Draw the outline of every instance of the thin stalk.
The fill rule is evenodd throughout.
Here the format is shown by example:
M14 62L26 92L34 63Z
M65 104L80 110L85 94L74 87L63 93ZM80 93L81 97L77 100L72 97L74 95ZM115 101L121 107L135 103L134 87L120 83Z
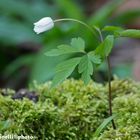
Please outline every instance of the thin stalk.
M79 23L89 29L92 34L98 39L97 36L96 32L93 30L94 29L89 26L89 25L82 21L76 19L68 18L61 18L63 19L58 19L54 20L54 24L56 22L67 21L71 21Z
M110 57L109 56L105 59L107 60L108 68L108 86L109 92L108 90L109 94L108 96L109 100L108 99L109 102L109 114L111 117L113 113L112 112L112 94L111 81L111 70L110 61ZM116 129L116 126L114 121L112 118L112 125L113 129Z
M112 108L112 94L111 81L111 71L110 58L109 56L106 57L108 69L108 97L109 111L109 116L112 116L113 113ZM98 31L100 36L101 42L103 42L103 38L102 34L100 30L96 30ZM112 125L113 129L116 129L116 126L114 120L112 119L111 123L112 121Z

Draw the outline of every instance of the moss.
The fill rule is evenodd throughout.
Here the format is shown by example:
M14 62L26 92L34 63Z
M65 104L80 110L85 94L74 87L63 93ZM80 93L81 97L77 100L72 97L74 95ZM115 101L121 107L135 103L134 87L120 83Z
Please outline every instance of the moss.
M112 128L109 128L109 130L104 131L100 137L99 140L139 140L140 138L140 84L130 80L115 80L117 81L113 81L112 85L115 90L114 91L113 107L114 113L118 115L118 116L115 120L115 121L117 125L117 130L113 130Z
M117 117L116 122L118 127L117 130L113 130L111 129L108 131L106 131L102 134L101 139L102 140L110 139L115 140L118 138L118 139L125 140L139 140L140 138L140 94L130 94L128 95L123 95L122 97L118 97L114 99L114 110L118 115L118 119Z
M11 124L8 128L1 130L0 134L12 133L20 135L31 135L35 136L39 139L54 140L89 140L97 128L103 121L104 119L108 117L107 87L107 86L91 82L86 87L81 80L77 81L72 79L71 80L67 80L62 84L56 88L50 90L49 87L50 83L39 85L35 83L30 90L36 91L39 95L39 102L35 103L25 98L22 100L11 100L11 94L8 96L0 96L0 119L3 121L10 120ZM118 116L115 120L117 124L117 130L113 130L110 126L104 131L98 139L101 140L117 140L140 140L140 84L137 83L130 80L121 80L117 79L112 82L113 94L113 105L114 113Z

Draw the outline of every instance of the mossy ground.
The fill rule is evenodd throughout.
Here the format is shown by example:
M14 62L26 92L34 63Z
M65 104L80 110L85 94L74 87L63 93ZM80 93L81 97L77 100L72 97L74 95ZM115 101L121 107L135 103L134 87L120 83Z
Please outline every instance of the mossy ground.
M11 99L11 95L14 92L10 90L8 92L9 96L0 95L0 118L2 122L7 120L11 123L7 127L1 128L0 133L5 134L29 135L36 136L40 140L91 140L91 137L100 124L102 123L104 119L108 117L108 90L107 85L98 84L93 82L85 86L82 81L72 80L67 80L56 88L54 89L49 89L49 83L44 84L40 85L36 84L29 89L38 93L39 97L39 101L36 103L26 98L22 100L15 100ZM112 129L111 124L102 132L100 136L97 140L140 140L140 84L135 82L131 80L121 80L117 79L112 81L113 101L113 112L118 115L115 120L117 127L116 131Z

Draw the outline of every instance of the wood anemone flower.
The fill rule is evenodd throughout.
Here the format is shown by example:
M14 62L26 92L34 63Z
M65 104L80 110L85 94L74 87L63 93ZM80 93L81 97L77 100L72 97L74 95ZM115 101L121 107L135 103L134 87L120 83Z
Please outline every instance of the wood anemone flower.
M35 23L34 24L34 31L38 34L39 34L48 30L52 29L54 26L54 21L49 17L45 17L41 19L37 22Z

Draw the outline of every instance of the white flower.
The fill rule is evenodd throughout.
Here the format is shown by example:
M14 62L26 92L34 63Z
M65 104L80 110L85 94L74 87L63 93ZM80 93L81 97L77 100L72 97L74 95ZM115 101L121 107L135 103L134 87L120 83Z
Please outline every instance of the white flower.
M34 24L34 31L38 34L46 31L49 30L54 27L54 24L53 20L49 17L45 17L41 19L37 22L35 23Z

